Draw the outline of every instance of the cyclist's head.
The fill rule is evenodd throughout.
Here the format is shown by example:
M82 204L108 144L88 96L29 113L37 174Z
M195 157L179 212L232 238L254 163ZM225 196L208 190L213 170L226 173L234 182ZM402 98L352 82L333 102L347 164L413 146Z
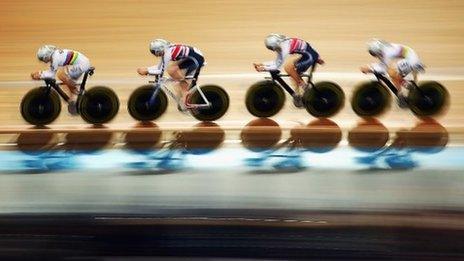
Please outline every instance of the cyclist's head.
M265 39L265 45L269 50L276 51L280 49L280 43L287 38L286 37L286 36L280 34L272 33L273 34L269 34Z
M156 39L150 42L150 52L156 56L161 56L164 54L164 50L171 44L169 42L163 39Z
M52 45L44 45L40 47L37 52L37 58L41 61L46 63L50 62L52 55L57 48L56 46Z

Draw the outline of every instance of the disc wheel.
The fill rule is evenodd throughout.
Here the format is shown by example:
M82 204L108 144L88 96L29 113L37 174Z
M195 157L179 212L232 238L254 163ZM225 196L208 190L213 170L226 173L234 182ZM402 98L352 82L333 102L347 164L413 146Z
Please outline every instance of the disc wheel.
M192 115L197 119L201 121L213 121L218 119L222 117L227 111L229 107L229 97L227 93L224 89L219 86L215 85L205 85L200 87L207 99L211 104L211 106L206 108L196 108L192 111ZM205 104L206 102L198 91L192 94L190 101L191 104Z
M284 104L285 100L285 96L284 92L281 87L274 82L268 80L266 81L261 81L254 84L249 88L246 94L246 107L249 112L253 115L257 117L269 117L273 116L279 112L282 108Z
M388 90L378 82L374 81L370 81L372 82L367 82L360 85L354 90L351 101L351 105L353 110L356 114L360 116L367 117L377 116L385 112L389 108L391 100L391 96Z
M307 111L315 117L330 117L336 114L343 108L345 99L345 95L342 89L336 84L332 82L320 82L316 83L314 87L309 89L304 93L303 98L303 102Z
M138 87L131 95L128 102L128 111L131 116L135 119L139 121L152 121L160 117L167 109L168 101L166 94L160 90L157 94L155 98L151 100L155 90L153 85L143 85L145 86Z
M59 95L53 90L45 87L39 87L31 90L24 96L21 102L20 107L21 114L25 121L31 124L40 126L49 124L55 120L59 115L61 111L61 104Z
M414 88L410 91L408 97L408 102L411 110L415 115L420 116L433 116L441 113L448 103L449 101L449 94L444 86L437 82L433 81L430 81L419 84L416 88Z
M77 102L78 106L78 110L82 118L87 122L93 124L102 124L106 123L110 121L115 117L118 112L119 108L119 100L117 96L113 90L107 87L101 86L97 86L90 89L80 96Z

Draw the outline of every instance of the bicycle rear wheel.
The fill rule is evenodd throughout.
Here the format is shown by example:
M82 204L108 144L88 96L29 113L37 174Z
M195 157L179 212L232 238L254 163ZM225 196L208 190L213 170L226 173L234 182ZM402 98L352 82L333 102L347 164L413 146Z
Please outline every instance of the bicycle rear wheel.
M192 110L192 116L201 121L213 121L218 119L222 117L227 111L229 107L229 97L227 93L224 89L219 86L215 85L206 85L200 87L204 94L206 98L211 104L211 106L206 108L196 108ZM206 102L198 91L197 91L192 94L190 101L193 104L203 104Z
M420 116L434 116L443 112L449 102L449 94L445 87L439 83L434 81L430 81L421 83L415 88L414 88L409 92L408 99L409 106L411 110L415 115Z

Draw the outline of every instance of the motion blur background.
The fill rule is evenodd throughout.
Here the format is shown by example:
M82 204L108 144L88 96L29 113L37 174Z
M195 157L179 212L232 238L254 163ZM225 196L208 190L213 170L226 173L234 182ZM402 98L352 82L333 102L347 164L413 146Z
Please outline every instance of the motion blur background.
M358 66L370 60L364 45L369 38L376 37L412 46L420 55L426 65L433 70L441 69L449 73L464 66L463 29L464 2L458 0L438 1L370 1L366 0L340 1L260 1L200 1L196 0L187 2L179 1L78 1L2 1L0 5L2 42L0 48L1 61L0 80L28 80L28 73L39 66L34 54L41 44L49 43L81 51L89 57L99 72L95 76L104 79L126 77L136 78L135 67L154 63L154 58L148 51L148 42L154 38L165 38L174 42L187 43L197 47L204 52L208 64L204 73L227 73L248 72L252 71L251 62L275 58L263 47L263 39L269 32L277 32L306 39L319 51L327 62L324 71L356 71Z
M36 51L41 44L51 44L80 51L88 56L96 70L87 86L105 84L117 91L121 102L120 112L111 126L129 129L136 124L126 111L126 102L131 92L149 79L136 76L136 68L159 63L148 50L148 42L155 37L198 47L204 53L207 63L198 83L216 83L228 90L231 100L230 111L207 131L198 131L199 124L189 116L179 113L171 101L166 114L154 124L149 132L112 133L90 129L79 117L70 117L64 109L59 119L49 128L66 125L84 132L6 135L2 140L0 187L0 209L3 213L22 212L101 212L161 213L167 209L231 208L306 210L367 210L388 211L394 209L426 211L432 209L463 210L464 204L462 131L464 117L464 0L402 0L380 1L360 0L248 1L115 1L19 1L0 1L0 124L6 128L14 125L21 133L29 128L21 118L18 107L22 97L28 90L42 83L30 81L30 72L47 67L36 60ZM264 48L263 39L271 31L305 39L319 51L326 64L317 70L314 80L328 79L338 83L346 92L347 106L332 120L316 120L305 111L294 108L289 99L282 112L271 119L254 119L243 106L247 88L265 75L253 71L252 62L272 60L276 56ZM447 114L435 119L418 119L408 111L394 106L383 118L362 120L353 113L348 102L353 86L372 77L360 74L358 66L375 61L366 52L366 43L372 36L412 46L427 67L424 77L439 81L447 87L451 97L451 106ZM127 139L151 142L144 147L162 149L143 153L126 144ZM288 144L296 140L326 149L289 148ZM462 229L462 224L445 219L432 223ZM200 153L188 149L192 142L208 149ZM90 143L91 154L83 153L79 142ZM373 145L374 149L358 149L366 144ZM99 153L97 148L117 147ZM341 222L335 218L327 224ZM429 145L434 148L417 149Z

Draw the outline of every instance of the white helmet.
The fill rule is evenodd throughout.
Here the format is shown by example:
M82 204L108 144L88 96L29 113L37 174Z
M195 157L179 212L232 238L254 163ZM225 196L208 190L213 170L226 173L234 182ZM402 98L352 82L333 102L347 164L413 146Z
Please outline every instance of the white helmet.
M389 43L383 40L374 38L367 43L369 53L373 56L377 56L381 55L383 50Z
M286 36L279 34L271 33L273 34L269 34L265 39L265 46L269 49L273 51L275 51L280 47L280 43L287 38L286 37Z
M53 53L57 48L56 46L52 45L44 45L40 47L37 52L37 57L40 61L45 62L49 62Z
M156 39L150 42L150 52L156 56L161 56L164 52L165 48L167 48L170 44L171 43L163 39Z

